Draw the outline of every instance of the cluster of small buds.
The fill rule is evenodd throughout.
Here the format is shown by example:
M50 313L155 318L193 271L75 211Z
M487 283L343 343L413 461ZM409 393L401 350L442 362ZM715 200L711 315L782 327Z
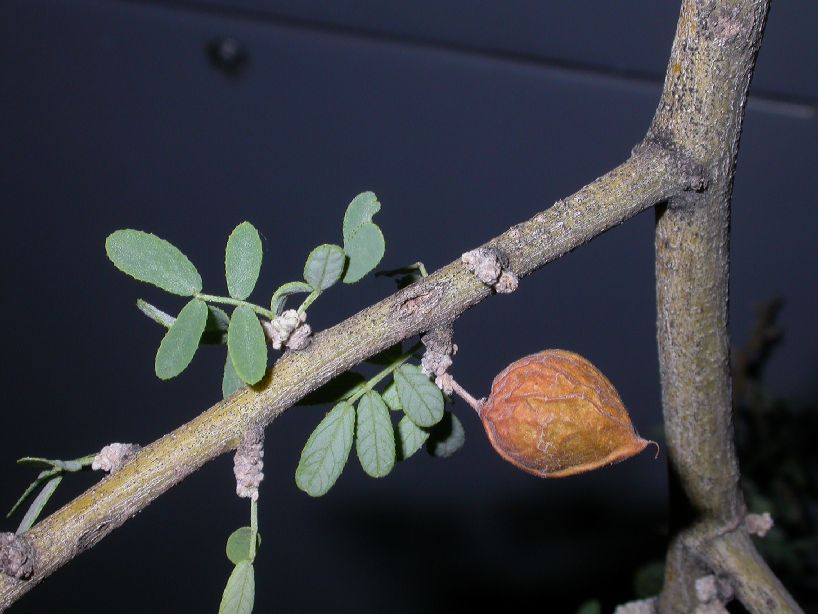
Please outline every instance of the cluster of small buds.
M450 396L454 391L454 381L453 376L448 373L444 373L435 377L435 384L440 388L443 393Z
M507 294L514 292L518 288L519 282L518 278L512 271L503 271L494 287L497 293Z
M444 354L431 351L427 349L421 361L421 368L424 374L438 376L444 374L453 363L452 356L457 351L457 346L455 345L451 354Z
M27 579L33 574L34 568L34 557L35 551L31 544L25 537L16 535L12 533L0 533L0 573L18 579Z
M439 376L444 374L452 364L452 356L456 354L458 349L457 345L453 343L453 327L450 325L436 328L424 334L420 339L426 348L424 355L421 361L421 369L424 374Z
M436 385L447 395L453 394L453 377L446 372L453 363L452 357L458 352L458 346L453 343L453 327L450 325L439 327L428 332L421 337L421 341L427 347L421 360L421 369L424 374L434 376Z
M236 480L236 492L239 497L249 498L254 501L258 501L259 493L258 488L264 477L263 470L263 460L264 430L260 427L255 427L248 431L237 449L234 458L234 473Z
M519 281L516 275L507 269L508 264L494 248L481 247L469 252L464 253L461 258L462 263L482 282L492 287L499 293L511 293L517 289Z
M763 537L773 528L774 522L769 512L765 512L761 514L748 514L745 518L744 522L746 530L752 535Z
M312 328L306 322L306 314L292 309L285 311L279 316L269 322L263 322L264 329L274 349L280 350L284 347L295 350L300 350L305 348L311 343Z
M637 600L622 604L617 606L613 614L656 614L657 610L657 601L654 597L647 599Z
M116 472L138 452L142 448L137 444L112 443L104 447L94 458L91 466L93 470L100 470L112 473Z
M727 614L728 611L724 605L733 599L734 593L732 586L726 580L715 575L708 575L698 578L695 582L695 588L696 594L699 604L694 611L694 614Z
M447 395L457 394L479 414L482 409L483 401L476 399L460 386L447 371L453 364L452 356L458 352L458 346L453 343L453 326L449 324L433 329L422 336L421 340L426 347L424 355L421 361L421 370L424 374L434 376L437 387Z

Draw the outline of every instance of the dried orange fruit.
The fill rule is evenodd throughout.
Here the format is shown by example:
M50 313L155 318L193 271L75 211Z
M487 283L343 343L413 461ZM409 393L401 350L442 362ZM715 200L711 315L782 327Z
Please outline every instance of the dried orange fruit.
M490 396L481 409L481 418L492 445L502 457L521 469L540 477L566 477L622 461L642 451L648 444L655 443L641 438L635 432L629 416L616 390L607 378L583 356L564 350L545 350L512 363L494 379Z

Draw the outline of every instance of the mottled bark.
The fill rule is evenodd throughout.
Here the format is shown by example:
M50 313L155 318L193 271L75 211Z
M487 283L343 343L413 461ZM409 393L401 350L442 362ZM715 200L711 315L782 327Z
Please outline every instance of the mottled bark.
M728 310L730 201L745 103L769 8L768 0L684 0L660 103L647 137L674 151L678 151L705 170L707 189L676 195L657 211L656 242L657 321L664 418L671 472L673 534L666 566L666 580L659 604L661 612L690 612L697 606L694 579L714 569L729 578L746 608L759 613L799 611L796 603L789 597L757 554L743 527L746 511L739 485L740 474L733 441ZM752 583L746 576L752 560Z
M32 528L25 535L36 551L36 565L32 576L24 581L0 574L0 609L7 606L79 553L87 550L178 482L210 460L236 447L244 433L253 425L266 425L311 391L370 356L406 338L453 321L465 310L494 294L461 264L459 257L451 264L328 330L318 333L307 349L282 355L261 383L213 406L195 419L142 449L129 463ZM641 148L622 165L525 222L515 226L486 244L509 255L509 269L521 278L638 213L700 181L700 177L682 171L678 155L651 144Z
M738 485L739 473L732 438L727 321L729 258L729 202L744 106L769 4L768 0L684 0L661 102L648 134L629 160L569 197L485 244L509 255L508 270L521 278L649 207L659 204L656 241L657 265L658 334L668 452L673 473L674 536L668 554L666 581L659 605L664 612L689 612L695 607L694 581L699 575L715 572L729 579L743 603L753 612L798 611L797 606L755 551L743 525L744 505ZM34 570L26 581L0 573L0 609L5 608L76 555L89 548L209 460L236 447L248 428L267 425L286 409L336 375L398 341L452 322L464 311L494 293L463 266L458 259L433 274L318 335L306 350L284 354L259 386L243 390L141 450L131 462L35 526L22 536L33 551Z

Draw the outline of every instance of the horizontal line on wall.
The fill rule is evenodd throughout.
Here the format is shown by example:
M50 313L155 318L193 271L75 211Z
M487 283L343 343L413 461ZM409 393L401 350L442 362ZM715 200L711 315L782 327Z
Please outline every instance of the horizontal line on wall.
M273 25L291 29L395 45L399 45L433 51L463 55L478 59L523 65L553 72L590 82L613 83L643 88L660 89L664 80L664 76L597 64L591 64L540 56L534 54L476 47L470 45L386 32L370 29L284 15L259 9L191 0L119 0L125 3L151 8L158 7ZM748 98L748 110L805 120L818 119L818 100L787 95L775 92L754 90Z

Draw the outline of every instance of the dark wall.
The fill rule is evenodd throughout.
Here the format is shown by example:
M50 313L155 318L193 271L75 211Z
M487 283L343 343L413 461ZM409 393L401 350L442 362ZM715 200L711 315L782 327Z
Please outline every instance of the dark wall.
M223 248L229 230L247 218L264 233L266 255L256 299L263 304L278 284L299 277L306 254L319 242L339 242L343 208L358 191L375 190L384 205L379 220L387 239L386 269L421 260L433 270L573 191L623 160L643 135L655 109L678 8L676 3L508 2L327 3L271 1L162 3L101 1L11 0L0 4L0 143L0 192L4 214L0 269L5 328L3 425L0 429L0 504L9 507L34 474L13 461L27 454L63 458L86 454L111 441L150 442L219 400L223 352L207 347L179 379L162 383L153 376L153 356L162 332L133 308L138 296L175 311L182 303L123 276L106 260L102 243L109 233L124 226L149 230L177 244L203 272L206 291L223 294ZM264 540L257 564L257 611L447 611L472 602L511 609L535 602L568 612L587 597L601 596L607 605L628 599L633 568L662 554L665 511L665 458L645 454L618 466L567 480L541 481L516 470L493 454L472 411L459 402L454 409L467 427L467 447L446 462L419 454L380 482L364 477L354 458L329 496L314 501L296 489L292 477L302 445L325 409L296 407L268 428L260 522ZM737 344L749 335L753 302L780 295L788 301L781 321L788 337L770 367L770 388L797 398L814 397L817 341L816 244L816 4L805 0L774 5L755 83L762 96L750 101L735 187L731 316ZM578 351L598 365L618 387L642 435L659 438L661 421L654 325L652 212L645 213L525 280L516 294L490 299L457 321L455 375L474 395L485 395L495 374L516 358L552 346ZM234 498L230 458L207 466L21 601L15 612L214 611L230 568L222 550L226 535L246 521L246 503ZM389 281L371 278L354 287L334 288L309 311L314 328L324 328L393 291ZM227 36L239 42L247 60L237 71L208 55L208 45ZM55 498L61 504L91 484L95 475L68 477Z

